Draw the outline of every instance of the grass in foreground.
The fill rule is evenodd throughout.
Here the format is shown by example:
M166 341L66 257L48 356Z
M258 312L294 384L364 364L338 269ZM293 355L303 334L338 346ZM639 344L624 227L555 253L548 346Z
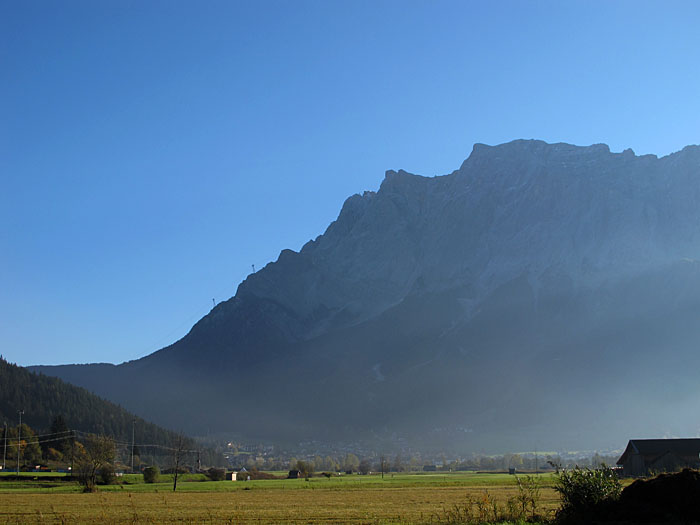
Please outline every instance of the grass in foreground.
M448 511L456 505L463 505L468 494L475 498L481 497L481 490L450 487L399 488L372 488L348 491L323 489L313 490L292 490L274 489L200 493L188 492L177 493L167 492L132 493L128 492L106 492L94 494L28 494L0 495L0 523L94 523L95 519L107 523L321 523L431 523L444 522ZM493 490L489 493L504 504L509 494L503 487L500 491ZM553 493L546 504L553 510L559 502Z
M348 476L344 478L314 478L308 482L301 480L266 480L246 482L178 482L178 492L173 494L171 483L141 484L104 487L96 494L80 494L78 486L58 488L8 489L0 483L0 523L93 523L97 520L107 523L419 523L446 523L454 509L464 507L468 497L477 502L486 493L501 506L518 493L513 476L465 473L442 475L404 474L382 479L378 476ZM551 486L551 477L543 477L540 507L551 514L560 502ZM70 493L61 492L69 488L76 492Z

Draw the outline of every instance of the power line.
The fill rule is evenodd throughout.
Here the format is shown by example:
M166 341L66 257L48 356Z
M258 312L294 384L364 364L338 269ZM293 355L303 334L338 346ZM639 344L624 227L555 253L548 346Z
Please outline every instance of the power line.
M58 432L44 433L46 434L34 434L33 436L34 438L45 437L54 437L59 436L63 434L70 434L74 431L68 430L64 431ZM6 421L4 425L7 425Z
M165 445L149 443L135 443L134 441L134 445L140 449L143 448L158 448L164 450L175 451L179 450L182 452L195 453L199 449L181 449L174 447L169 447ZM115 445L130 447L132 443L123 441L119 441L111 436L106 436L111 438ZM75 430L74 432L85 437L92 435L94 433L84 432L86 431Z
M36 444L49 443L47 442L61 441L69 439L67 435L66 437L55 438L36 440L28 441L26 438L24 442L25 444L26 445Z
M194 454L199 453L199 449L185 449L154 443L136 443L135 438L134 430L132 426L132 442L118 440L111 436L106 436L111 439L115 446L131 449L132 470L133 466L134 449L137 447L140 449L154 449L171 452L190 453ZM24 439L25 448L30 445L40 445L53 442L64 441L77 437L85 438L96 434L78 430L70 430L60 432L47 434L35 435ZM21 435L21 422L20 429L18 433L18 473L19 469L20 454L22 442ZM7 447L7 431L5 431L5 452ZM21 417L24 411L18 411L21 421ZM4 466L5 457L3 459L3 470Z
M55 432L43 434L36 434L33 436L34 438L45 437L54 436L52 437L58 436L62 434L69 434L73 431L70 430L66 430L68 431Z

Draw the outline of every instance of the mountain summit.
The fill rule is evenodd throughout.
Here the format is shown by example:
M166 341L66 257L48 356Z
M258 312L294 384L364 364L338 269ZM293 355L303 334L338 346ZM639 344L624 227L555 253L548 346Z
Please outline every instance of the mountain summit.
M591 448L620 445L629 435L695 435L700 429L695 376L700 360L696 345L700 339L700 178L700 146L689 146L667 157L611 152L605 144L582 147L531 140L519 140L497 146L477 144L459 169L447 175L429 178L401 171L388 171L378 191L350 196L327 231L298 251L283 250L278 259L242 282L233 298L216 306L180 341L141 359L117 366L77 365L35 368L88 388L162 424L239 432L244 437L283 441L307 439L356 441L369 440L464 451L545 448Z

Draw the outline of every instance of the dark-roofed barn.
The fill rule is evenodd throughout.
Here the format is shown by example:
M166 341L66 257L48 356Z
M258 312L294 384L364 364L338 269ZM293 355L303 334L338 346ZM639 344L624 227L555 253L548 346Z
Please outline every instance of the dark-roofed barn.
M700 439L690 438L692 439L636 439L630 440L624 452L616 463L622 467L624 476L643 476L658 472L668 472L677 471L683 468L700 468Z

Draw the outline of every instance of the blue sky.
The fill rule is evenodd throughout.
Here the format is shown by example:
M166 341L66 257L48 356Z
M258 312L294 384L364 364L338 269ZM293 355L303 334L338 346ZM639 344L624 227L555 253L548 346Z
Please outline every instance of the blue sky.
M229 298L250 271L276 259L282 248L296 249L323 232L350 194L377 189L387 169L402 169L425 175L445 174L459 167L475 142L494 144L524 137L586 145L605 141L612 149L664 155L700 141L700 2L565 1L311 1L12 1L0 1L0 354L19 365L82 362L119 362L141 357L180 338L216 302Z

